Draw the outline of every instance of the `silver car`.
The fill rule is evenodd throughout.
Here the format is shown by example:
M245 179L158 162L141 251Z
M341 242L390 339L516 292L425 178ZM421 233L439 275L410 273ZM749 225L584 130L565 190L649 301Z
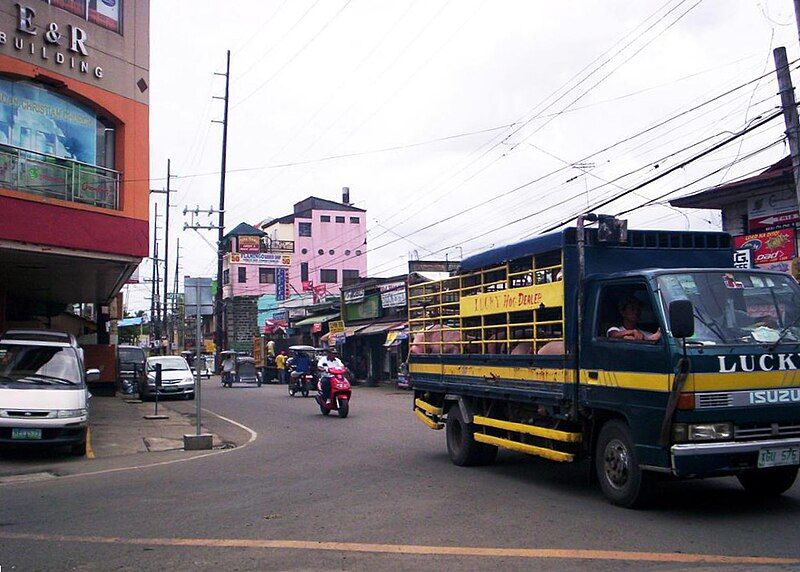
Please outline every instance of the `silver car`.
M184 358L179 356L154 356L148 358L146 364L147 375L146 382L140 389L140 396L143 400L154 398L157 392L159 397L168 396L180 396L190 400L194 400L195 390L195 381L192 371ZM156 364L161 364L161 388L156 387Z

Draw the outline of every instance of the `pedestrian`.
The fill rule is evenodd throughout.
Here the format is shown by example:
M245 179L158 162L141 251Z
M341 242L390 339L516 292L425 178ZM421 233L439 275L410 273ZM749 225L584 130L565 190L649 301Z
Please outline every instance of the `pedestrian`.
M275 358L275 364L278 371L279 381L282 384L286 383L286 363L287 357L285 351L281 351Z
M231 354L227 354L222 364L223 368L223 382L230 383L232 379L235 369L235 357Z

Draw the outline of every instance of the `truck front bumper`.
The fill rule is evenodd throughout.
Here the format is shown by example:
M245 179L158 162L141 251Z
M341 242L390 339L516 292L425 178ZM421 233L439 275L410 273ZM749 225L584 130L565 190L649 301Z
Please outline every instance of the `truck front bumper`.
M800 446L800 438L737 442L717 442L676 444L671 447L671 455L672 471L675 476L682 477L709 477L730 475L745 470L757 468L759 452L765 448Z

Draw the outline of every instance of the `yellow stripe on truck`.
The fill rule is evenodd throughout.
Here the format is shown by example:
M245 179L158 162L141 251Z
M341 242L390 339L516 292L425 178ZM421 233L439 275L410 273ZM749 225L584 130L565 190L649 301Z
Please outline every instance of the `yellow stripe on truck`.
M435 422L426 415L419 409L415 408L414 413L417 418L430 428L434 430L439 430L443 428L443 424Z
M544 438L567 442L579 442L583 439L581 434L551 429L513 422L506 421L480 416L473 416L473 422L476 424L515 432L528 434Z
M415 401L415 406L432 415L442 415L443 411L442 407L437 407L422 400L418 398Z
M574 459L574 455L540 447L526 444L481 433L474 433L474 437L475 441L497 446L503 448L509 449L528 454L538 456L552 460L562 462L570 462Z

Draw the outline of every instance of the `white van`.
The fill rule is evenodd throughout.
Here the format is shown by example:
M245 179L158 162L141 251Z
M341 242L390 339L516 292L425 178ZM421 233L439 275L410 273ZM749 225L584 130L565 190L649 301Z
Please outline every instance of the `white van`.
M29 446L36 445L69 446L72 454L82 456L86 454L86 439L90 395L85 382L97 380L100 370L83 371L82 355L77 346L68 339L58 340L39 332L35 335L23 335L18 331L0 337L0 446Z

